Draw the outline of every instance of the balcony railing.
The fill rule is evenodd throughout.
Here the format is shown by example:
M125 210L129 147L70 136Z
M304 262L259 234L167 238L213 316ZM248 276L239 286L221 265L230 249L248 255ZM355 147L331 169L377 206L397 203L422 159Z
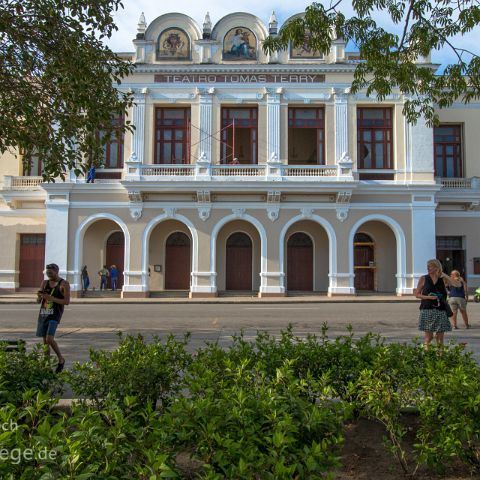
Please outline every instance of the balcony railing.
M39 189L40 184L43 182L43 178L40 176L14 176L4 175L3 190L30 190Z
M437 183L441 183L443 189L480 189L480 177L472 177L470 178L437 178Z
M180 165L147 165L136 162L127 162L127 173L125 177L125 181L153 181L157 180L188 181L269 181L273 180L280 181L350 181L354 179L351 162L343 162L338 165L311 165L288 165L278 162L270 162L259 165L214 165L200 160L196 164Z

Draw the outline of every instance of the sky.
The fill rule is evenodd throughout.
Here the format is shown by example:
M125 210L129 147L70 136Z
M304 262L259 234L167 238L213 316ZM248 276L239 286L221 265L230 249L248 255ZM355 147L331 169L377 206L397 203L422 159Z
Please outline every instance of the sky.
M194 19L201 28L206 12L209 11L213 26L225 15L238 11L247 12L258 16L266 25L273 9L276 14L280 26L287 19L292 15L302 12L312 2L301 0L244 0L234 8L232 3L224 0L182 0L178 2L163 2L152 0L124 0L124 9L116 13L114 18L119 30L113 35L108 44L115 52L128 52L133 51L132 40L135 38L138 20L143 11L148 24L161 15L172 12L184 13ZM480 55L480 26L477 29L466 36L453 39L455 46L466 48ZM434 63L440 63L444 65L448 62L455 61L454 55L449 49L438 52L432 52L432 59ZM386 14L374 17L380 25L394 31L396 28ZM341 7L342 12L347 16L353 12L351 1L343 0ZM354 51L354 48L348 48L349 51Z

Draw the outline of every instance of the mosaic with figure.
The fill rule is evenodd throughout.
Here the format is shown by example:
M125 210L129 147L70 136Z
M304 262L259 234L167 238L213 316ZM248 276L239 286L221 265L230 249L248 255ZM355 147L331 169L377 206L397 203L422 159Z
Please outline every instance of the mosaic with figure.
M190 44L188 36L183 30L176 28L169 28L171 29L164 30L159 37L157 49L157 59L173 59L184 60L190 58Z
M303 44L297 47L293 48L292 44L290 44L290 58L323 58L323 55L319 52L313 49L309 46L309 42L311 34L306 31L304 38Z
M235 27L227 32L224 39L223 50L223 60L241 60L256 59L257 53L256 37L252 31L243 27Z

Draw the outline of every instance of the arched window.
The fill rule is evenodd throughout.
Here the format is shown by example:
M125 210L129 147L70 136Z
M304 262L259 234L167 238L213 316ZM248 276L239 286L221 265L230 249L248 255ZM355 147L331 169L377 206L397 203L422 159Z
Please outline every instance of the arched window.
M231 235L230 236L227 240L227 247L251 247L252 243L250 237L244 233L240 232L238 232Z
M288 240L288 247L312 247L312 241L310 237L306 234L302 232L297 232L290 236Z
M184 233L182 232L174 232L168 237L167 242L167 246L190 246L190 240L188 236Z
M354 243L374 243L372 238L368 234L361 232L359 232L355 234L354 239Z

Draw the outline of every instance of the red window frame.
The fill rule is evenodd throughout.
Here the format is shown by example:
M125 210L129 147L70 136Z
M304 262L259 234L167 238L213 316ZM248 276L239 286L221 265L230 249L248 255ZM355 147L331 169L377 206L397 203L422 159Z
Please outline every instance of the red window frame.
M154 164L190 164L190 115L191 111L190 107L173 108L171 107L155 107L155 125L154 140L155 144L154 151ZM183 112L183 117L173 119L169 118L165 118L165 114L172 111ZM181 148L181 158L175 157L179 145ZM166 156L167 145L169 145L170 154Z
M434 127L434 166L435 176L446 178L463 178L462 138L462 124L440 124L438 127ZM444 133L445 129L452 129L450 134Z
M357 162L359 170L364 169L368 170L383 169L393 169L393 109L390 107L357 107ZM376 119L365 118L365 112L378 111L382 112L382 118ZM370 165L366 165L365 158L362 154L366 149L371 155ZM377 145L382 145L383 158L377 159ZM370 140L365 139L368 133Z
M233 145L228 145L228 130L234 126L235 129L250 129L252 134L251 148L250 155L252 159L251 164L258 164L258 107L222 107L221 110L222 125L221 140L221 163L226 164L230 163L234 159ZM248 118L235 118L235 112L240 110L249 112Z
M326 164L325 157L325 109L322 107L312 107L308 108L300 107L290 107L288 110L288 120L289 138L291 129L314 128L317 130L316 148L317 154L315 164L324 165ZM309 119L297 118L298 111L311 110L316 112L315 119Z
M104 151L102 164L104 169L122 169L124 165L124 131L120 128L124 125L125 117L123 114L112 119L112 125L114 126L115 130L110 138L103 147ZM114 156L112 152L116 152L116 160L113 160ZM100 129L100 136L105 135Z

